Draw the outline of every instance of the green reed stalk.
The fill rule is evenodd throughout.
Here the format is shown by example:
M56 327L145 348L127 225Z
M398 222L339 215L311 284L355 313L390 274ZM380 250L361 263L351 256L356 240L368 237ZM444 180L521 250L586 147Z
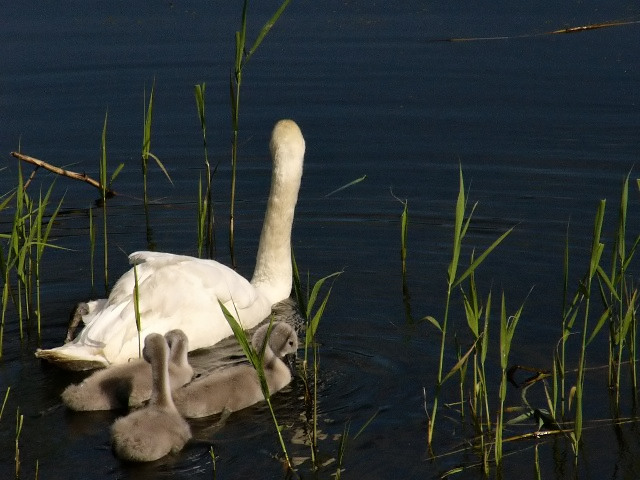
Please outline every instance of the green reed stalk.
M47 243L55 220L59 212L64 200L64 195L60 200L56 208L50 216L44 229L42 229L44 212L49 202L50 197L54 184L53 182L42 200L42 192L40 192L40 198L37 212L36 225L37 228L36 232L36 260L35 264L36 288L36 307L37 331L39 340L41 336L41 308L40 284L41 280L40 275L40 266L45 247L54 247Z
M318 346L316 341L314 340L312 348L313 350L313 389L311 402L312 414L312 425L310 437L310 441L311 461L313 466L316 471L319 467L317 460L318 460L318 430L317 426L318 422L318 391L319 363Z
M401 215L401 251L400 249L401 259L402 274L403 284L403 294L406 289L406 275L407 271L406 266L407 250L406 243L407 245L408 229L408 202L405 200L403 203L403 211Z
M588 272L583 282L583 293L585 297L585 304L583 320L582 340L579 358L577 379L576 384L575 403L576 409L574 430L573 434L574 450L576 461L578 456L579 446L582 434L583 418L583 402L584 382L586 366L586 348L588 344L588 339L587 335L590 312L591 288L593 279L597 272L604 247L604 244L600 242L602 227L605 212L606 200L601 200L597 210L594 225L590 259Z
M44 218L55 182L52 183L44 197L40 191L37 206L33 199L26 193L20 165L18 171L18 188L16 192L16 207L10 240L9 257L2 261L3 271L7 289L3 295L3 306L6 310L10 287L8 283L11 269L15 267L18 296L16 306L18 315L20 339L24 338L23 319L26 315L30 327L33 313L37 320L37 333L39 339L41 334L41 327L40 264L45 248L54 246L47 243L53 224L62 205L64 197L60 200L58 205L45 224Z
M337 480L341 478L341 474L344 469L342 467L344 460L346 449L349 439L350 425L350 421L347 421L344 427L342 436L339 443L337 459L337 469L334 475L335 479ZM379 413L379 409L367 420L353 437L353 440L356 440L365 430L371 423Z
M542 479L541 475L540 466L539 453L538 449L539 445L537 443L534 447L534 475L535 480L540 480Z
M609 322L609 386L613 388L616 393L616 405L619 398L619 387L621 364L621 356L626 335L621 336L622 324L622 313L624 309L624 299L621 290L625 289L625 273L626 239L626 223L628 200L628 185L629 175L627 175L623 183L620 201L618 223L616 229L611 265L611 271L609 277L600 274L599 279L609 287L609 295L613 309ZM607 294L602 291L602 296L606 303ZM618 352L617 358L614 359L616 347ZM620 290L616 287L620 286Z
M247 14L248 0L244 0L241 18L240 29L235 32L235 51L234 68L230 78L230 93L233 135L232 140L232 158L230 211L229 230L229 246L232 266L236 268L236 262L234 250L234 229L235 207L236 167L237 161L239 129L240 93L241 89L243 69L273 26L287 7L291 0L285 0L268 21L264 24L252 46L247 50L246 40L247 28Z
M217 476L216 465L216 457L212 445L209 450L209 454L212 460L213 476L213 480L216 480Z
M302 292L302 287L298 268L293 250L292 251L293 283L294 291L298 305L306 323L305 348L303 367L306 373L308 354L308 347L313 343L318 326L323 314L332 290L331 285L315 312L313 311L320 291L325 282L342 274L342 271L333 273L318 280L314 285L310 292L308 288L306 294Z
M205 97L206 84L195 84L194 89L197 109L202 131L204 154L204 158L206 173L206 191L203 198L200 185L198 211L198 220L199 224L198 233L199 256L202 256L202 245L205 245L208 258L214 258L215 250L214 212L212 198L212 176L216 169L212 173L208 155L206 132Z
M101 138L100 178L101 188L101 195L103 214L103 235L104 251L103 255L104 263L104 282L105 292L108 291L108 245L107 222L107 163L106 138L108 111L106 111Z
M636 290L631 294L631 298L627 297L627 305L619 327L614 338L618 348L617 350L615 388L616 405L619 405L620 395L620 378L623 359L624 347L628 343L631 350L631 342L627 340L632 324L635 320L635 314L637 307L638 291Z
M638 385L637 378L637 323L638 325L636 311L634 308L632 311L632 316L630 333L629 344L629 357L631 380L632 393L634 406L637 402Z
M508 360L514 333L520 318L524 306L524 302L513 316L507 317L505 297L503 292L501 306L500 337L500 354L501 376L499 395L499 411L497 416L495 432L496 439L495 444L495 459L498 469L501 469L503 456L502 452L504 419L504 404L506 399L508 378L507 379Z
M297 303L301 313L304 318L306 327L303 364L301 378L305 386L305 401L311 413L307 412L307 418L311 417L311 429L310 442L312 463L315 469L319 468L317 461L317 440L318 400L317 402L319 361L318 348L315 336L331 292L331 286L314 313L314 309L320 290L325 282L330 279L338 276L343 272L336 272L322 278L315 283L311 290L307 284L307 292L303 292L299 271L293 250L292 251L293 287ZM309 349L313 352L312 381L313 389L309 386L308 355Z
M148 248L154 249L153 237L149 214L148 201L148 192L147 183L149 158L153 159L171 184L173 185L172 180L164 165L157 156L152 153L150 149L151 145L151 134L154 92L155 86L155 78L154 78L149 96L148 107L145 103L143 107L144 114L143 131L143 136L141 152L141 162L143 181L143 206L145 214L146 231ZM146 98L143 96L145 102L146 104Z
M96 232L93 217L93 207L89 205L89 231L90 253L90 264L91 284L93 290L94 284L94 260L95 254Z
M275 426L282 451L289 471L294 472L282 435L282 428L277 421L271 400L269 389L264 371L263 356L271 331L271 324L269 327L263 346L262 351L258 352L254 349L247 337L246 333L238 321L228 310L222 302L218 301L221 309L235 336L245 355L257 373L262 391L272 417ZM238 314L236 309L236 315Z
M200 176L198 184L198 201L197 224L197 239L198 257L202 258L203 251L206 245L206 238L207 224L206 220L207 216L207 204L206 197L203 198L202 189L202 179Z
M0 421L2 418L2 416L8 399L11 388L12 387L8 386L6 391L2 405L0 408Z
M484 474L489 475L489 460L490 447L485 438L485 424L488 433L492 430L485 370L485 363L488 350L488 336L489 318L491 306L491 292L489 293L484 307L480 305L479 297L475 281L475 276L473 272L469 277L469 292L468 296L463 290L463 301L467 323L472 333L476 347L473 354L472 368L473 378L473 395L470 402L471 415L476 433L479 439ZM480 321L484 318L482 329Z
M12 249L11 251L10 243L5 257L4 249L0 247L0 274L3 280L2 297L2 310L0 322L0 358L2 358L3 339L5 322L6 311L8 306L10 291L10 286L9 282L11 270L13 266L12 257ZM4 210L13 198L16 192L6 196L0 203L0 211ZM8 234L0 234L0 238L11 239L14 233ZM14 229L12 226L12 233Z
M155 83L155 78L150 91L148 107L144 104L142 109L146 111L144 118L143 127L143 137L141 159L141 163L143 179L143 202L146 209L148 202L147 179L148 162L150 151L152 115L153 98ZM146 98L144 97L146 104Z
M563 260L563 297L562 306L563 310L562 325L562 333L559 345L559 352L555 352L555 364L557 364L557 369L560 381L559 387L561 399L561 416L565 417L565 394L566 390L565 386L566 370L566 343L571 332L571 327L575 321L578 310L574 308L578 297L574 297L574 302L570 307L567 303L568 295L569 267L569 226L568 224L565 236L565 244ZM558 397L557 389L554 393L554 397Z
M143 184L144 204L146 209L148 202L147 181L148 165L149 158L153 159L165 176L169 182L173 185L173 182L166 168L159 158L150 151L151 141L151 134L152 120L153 104L155 84L155 78L151 88L148 105L149 106L145 106L146 114L144 118L143 139L141 153L141 159L143 178Z
M622 364L622 358L625 347L629 344L629 349L634 348L627 339L635 316L635 304L637 291L629 292L627 278L627 271L640 240L639 235L629 250L626 245L626 233L628 201L629 173L625 178L622 185L618 217L618 222L615 233L610 275L607 277L602 268L598 267L598 277L600 281L601 295L605 303L612 312L609 321L610 343L609 382L616 394L616 405L619 401L620 376Z
M407 257L408 221L409 223L408 210L408 201L406 200L401 202L403 205L403 211L401 215L401 239L400 252L401 262L402 282L403 302L405 309L405 317L408 322L413 322L411 311L410 294L408 286L406 261Z
M24 318L23 301L23 295L25 296L24 305L28 313L29 309L27 288L28 284L27 276L28 260L28 251L31 239L27 230L27 224L32 214L32 202L24 188L21 166L19 166L19 180L17 200L11 242L15 260L16 258L15 268L17 279L16 285L17 289L17 302L16 306L18 315L19 329L20 340L24 339L23 322Z
M20 412L19 406L16 411L16 419L15 442L15 457L14 455L15 463L15 476L17 480L20 476L20 465L21 467L19 440L23 426L24 416Z
M494 241L482 254L472 261L470 265L461 275L457 275L459 265L462 243L470 223L472 216L477 204L474 204L465 222L466 200L462 168L459 168L459 189L455 213L452 259L448 267L447 278L447 289L444 316L441 326L435 319L430 318L431 322L438 327L441 335L440 342L440 351L437 376L432 411L428 421L428 429L427 442L430 450L431 449L439 400L440 391L445 379L443 375L444 359L450 303L453 290L464 281L511 232L513 228L509 229ZM448 379L453 370L446 375Z
M10 242L10 249L12 250L13 262L17 278L17 301L14 299L18 315L20 340L24 339L23 321L25 316L30 320L31 302L31 256L36 230L33 226L35 212L32 200L27 193L24 188L21 166L18 165L18 188L16 198L16 208Z
M137 267L134 263L133 269L134 273L134 290L133 294L134 304L134 310L136 325L138 340L139 354L139 358L142 358L142 341L141 334L142 326L141 328L140 306L138 276L137 271Z
M349 435L350 423L348 420L343 429L343 433L340 439L338 447L337 464L336 471L334 475L335 480L341 480L341 474L343 470L342 466L345 453L348 436Z

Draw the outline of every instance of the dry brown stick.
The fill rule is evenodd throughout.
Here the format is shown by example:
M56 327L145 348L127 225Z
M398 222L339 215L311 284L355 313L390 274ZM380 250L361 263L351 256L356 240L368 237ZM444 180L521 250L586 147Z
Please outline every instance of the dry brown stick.
M56 174L77 180L83 181L102 191L102 184L98 181L88 176L84 173L79 173L67 170L61 168L38 159L16 152L11 152L12 156L20 160L46 169ZM105 190L107 197L110 197L116 195L115 191L106 187Z
M24 181L23 190L25 190L26 191L28 187L35 177L36 174L38 169L41 167L37 166L36 166L29 177L25 183Z
M573 27L569 27L548 32L545 33L549 34L562 34L573 33L604 28L636 24L640 23L640 21L635 20L633 21L612 21Z
M452 38L445 40L453 42L476 41L502 40L524 38L532 38L560 34L568 34L581 32L598 29L639 24L640 20L621 20L619 21L610 21L591 24L581 26L569 27L551 31L536 33L507 36L481 37L468 37Z

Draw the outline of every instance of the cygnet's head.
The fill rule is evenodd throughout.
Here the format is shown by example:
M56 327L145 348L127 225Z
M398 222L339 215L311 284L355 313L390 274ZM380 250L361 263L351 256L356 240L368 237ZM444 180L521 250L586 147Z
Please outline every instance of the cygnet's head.
M174 363L179 364L187 362L188 344L188 339L185 333L179 329L175 329L166 333L164 337L170 350L170 360Z
M274 322L272 326L268 341L268 346L276 357L282 358L287 355L296 353L298 346L298 340L296 330L286 323L282 322ZM263 351L264 345L269 328L268 324L260 327L254 334L252 341L254 349L258 352Z
M165 339L162 335L155 333L151 333L146 336L144 342L143 357L148 363L152 363L153 359L162 358L167 352L167 343Z

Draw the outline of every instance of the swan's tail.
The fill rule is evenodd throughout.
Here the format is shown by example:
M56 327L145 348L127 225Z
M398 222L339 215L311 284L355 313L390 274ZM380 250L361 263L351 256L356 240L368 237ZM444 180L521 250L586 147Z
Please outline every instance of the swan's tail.
M50 349L38 349L35 353L36 357L46 360L68 370L87 370L106 367L110 364L97 348L93 348L82 345L69 343L62 346Z

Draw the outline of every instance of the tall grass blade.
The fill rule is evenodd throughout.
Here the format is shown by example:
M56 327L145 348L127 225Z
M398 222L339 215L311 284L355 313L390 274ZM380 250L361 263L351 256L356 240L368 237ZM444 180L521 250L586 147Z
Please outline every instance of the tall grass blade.
M142 346L141 329L142 331L141 322L140 309L139 288L137 266L135 263L133 267L134 275L134 289L133 293L134 305L134 311L136 326L138 341L139 358L142 358Z
M56 219L64 200L64 194L55 209L50 216L43 233L42 228L43 217L47 205L48 205L51 193L55 182L49 187L44 199L41 198L38 209L37 220L36 269L36 307L37 329L38 340L41 336L41 309L40 286L41 282L40 273L40 266L45 247L49 246L48 241L54 221Z
M245 355L257 373L262 391L272 417L276 430L282 451L284 455L288 469L293 472L293 467L291 462L281 433L282 429L278 422L271 402L269 389L264 371L263 357L265 348L266 348L271 331L271 324L268 330L261 352L256 352L250 343L245 332L239 322L229 311L222 302L218 301L220 307L235 336ZM236 315L238 314L236 309Z
M155 77L151 87L148 105L145 109L146 113L144 117L143 128L143 137L141 157L141 162L143 178L143 201L145 208L148 204L147 177L148 167L148 161L150 152L151 136L152 115L153 107L153 99L155 83Z
M93 217L93 207L89 205L89 231L90 253L90 264L91 284L93 290L94 284L94 264L95 254L96 232Z
M16 417L15 440L15 475L16 479L20 478L20 471L21 465L20 452L19 439L23 428L24 416L20 412L19 407L16 411Z
M507 378L508 361L514 334L524 306L524 302L512 317L507 315L505 296L503 292L501 305L500 328L500 362L502 373L499 394L499 410L496 422L496 427L495 434L496 438L495 443L495 459L499 472L501 468L503 457L502 448L503 444L504 406L506 399L508 376Z
M324 196L326 198L331 196L350 187L359 183L366 179L367 175L363 175L363 176L356 179L334 190L330 192Z
M472 215L475 210L477 203L471 208L471 211L465 222L465 214L467 202L465 191L463 172L459 166L459 189L455 209L453 240L451 259L447 271L447 289L444 316L441 326L440 351L432 411L428 421L427 445L431 448L439 403L439 395L443 382L444 360L450 305L453 288L468 278L480 265L493 250L510 234L513 229L509 229L496 240L477 258L473 258L469 267L458 277L457 273L459 266L463 239L469 227Z
M276 11L273 15L264 25L258 35L254 43L251 48L250 48L244 61L246 62L253 54L262 42L264 38L268 33L280 17L286 8L289 4L291 0L285 0ZM246 10L243 14L245 21L246 19ZM246 36L246 29L245 34Z
M411 297L408 285L407 270L407 251L408 229L409 218L408 217L408 204L407 200L401 201L403 205L403 211L401 215L401 234L400 255L401 263L402 285L403 302L405 310L405 315L406 319L409 323L413 323L413 317L411 311Z
M8 399L11 388L12 387L8 386L6 391L2 405L0 408L0 421L2 418L2 416Z
M476 259L472 263L458 279L454 282L453 287L455 287L462 283L487 257L513 230L513 226L505 232L497 239Z
M600 241L606 205L606 200L601 200L596 211L588 272L585 279L582 283L582 289L586 299L583 321L582 340L579 359L575 393L575 419L573 435L573 443L576 463L578 457L579 447L582 435L583 423L583 403L584 383L586 367L586 355L588 324L590 313L591 287L593 278L597 271L603 251L604 245Z
M203 142L206 183L206 190L204 196L199 190L198 216L199 226L199 256L202 256L203 245L206 251L208 258L213 258L215 253L214 211L212 197L212 178L217 166L212 173L211 165L209 161L208 152L206 130L205 99L206 85L204 82L201 84L196 84L194 88L197 109L201 127Z
M100 177L103 215L103 236L104 250L103 254L104 266L104 282L105 292L108 292L108 244L107 221L107 205L106 201L107 197L107 163L106 140L108 114L108 110L105 114L104 122L101 139Z
M248 0L244 0L243 5L239 30L235 31L235 47L234 70L230 78L230 95L232 126L231 180L229 226L229 248L232 267L236 269L235 246L234 234L235 216L236 178L238 153L239 125L240 101L243 69L287 6L291 0L285 0L262 28L250 49L246 49L247 33L247 22Z

